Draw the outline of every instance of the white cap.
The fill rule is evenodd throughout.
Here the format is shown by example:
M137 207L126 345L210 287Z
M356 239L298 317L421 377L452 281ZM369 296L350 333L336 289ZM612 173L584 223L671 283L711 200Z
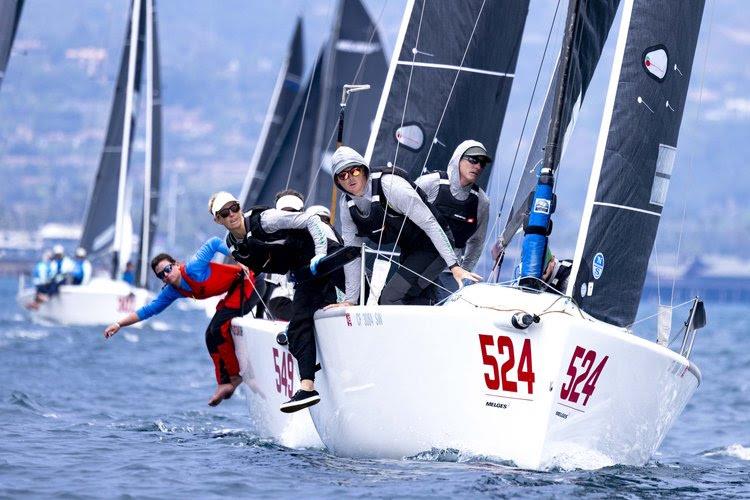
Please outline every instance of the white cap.
M57 244L53 246L53 250L52 251L53 255L63 255L64 253L64 249L62 245L61 244Z
M221 210L224 206L231 202L239 202L233 195L225 191L220 192L216 193L211 206L211 213L216 217L217 212Z
M304 207L304 203L302 199L295 195L288 194L281 197L277 200L275 205L276 209L285 210L301 211Z
M84 258L88 255L87 254L86 250L82 247L78 247L75 252L75 256L79 258Z
M318 215L322 217L326 217L330 219L331 213L330 215L330 211L327 207L320 205L315 205L306 209L305 212L307 214L314 215Z

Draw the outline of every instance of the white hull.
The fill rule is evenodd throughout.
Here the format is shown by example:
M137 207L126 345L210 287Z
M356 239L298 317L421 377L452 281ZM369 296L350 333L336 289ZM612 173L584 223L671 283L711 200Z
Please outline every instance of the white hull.
M321 370L315 382L323 400L310 411L323 443L335 454L358 457L400 458L436 448L447 448L509 460L521 467L542 468L568 456L581 467L615 464L642 464L650 458L700 382L700 371L679 354L620 329L585 316L557 295L527 293L513 288L480 284L465 288L443 307L397 306L354 307L316 313L316 329ZM521 331L511 326L511 315L520 309L538 314L548 310L561 311L541 315L541 322Z
M232 331L235 349L240 365L243 384L247 389L250 416L257 432L263 437L271 438L282 445L294 448L323 446L313 424L308 409L291 414L282 413L278 406L289 399L299 387L298 365L285 346L279 345L276 341L277 334L286 330L287 323L253 318L249 315L232 321Z
M147 303L152 293L145 289L132 287L124 281L117 281L105 278L93 278L87 285L61 285L59 293L40 305L38 309L28 311L34 321L72 326L85 326L108 325L128 313L133 312ZM35 295L35 288L20 288L17 298L18 304L23 307L32 302Z

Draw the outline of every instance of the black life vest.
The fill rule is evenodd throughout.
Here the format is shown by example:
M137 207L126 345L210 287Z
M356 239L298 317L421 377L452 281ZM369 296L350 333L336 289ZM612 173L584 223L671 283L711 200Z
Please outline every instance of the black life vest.
M427 234L409 218L388 207L388 202L384 193L381 180L383 175L393 174L406 179L419 195L439 222L450 238L450 231L447 225L441 221L442 217L427 200L424 192L412 182L405 171L397 167L383 167L370 169L370 177L372 197L368 215L363 215L349 194L345 195L350 214L357 228L357 236L367 238L374 243L386 245L395 244L403 250L407 250L434 247Z
M476 232L478 226L477 215L478 209L479 189L476 185L472 187L471 191L465 200L459 200L451 193L450 186L450 181L445 171L435 172L440 175L439 186L439 190L433 205L442 216L445 222L450 227L454 240L454 244L456 248L461 249L465 248L467 240Z

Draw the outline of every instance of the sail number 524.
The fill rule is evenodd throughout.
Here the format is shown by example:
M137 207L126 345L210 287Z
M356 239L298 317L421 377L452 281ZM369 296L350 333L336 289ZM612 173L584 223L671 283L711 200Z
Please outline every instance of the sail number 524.
M518 383L526 383L526 390L527 394L533 394L533 386L535 379L532 364L531 344L530 339L525 339L517 360L514 350L514 345L510 337L499 335L496 340L492 335L480 334L479 340L483 364L490 369L488 374L485 370L484 380L488 389L514 393L518 392Z
M599 377L607 362L609 357L606 356L596 365L597 352L593 350L587 350L580 346L576 346L568 368L567 373L569 380L561 385L560 398L568 401L572 403L578 403L582 393L585 397L580 404L586 406L591 396L594 392Z

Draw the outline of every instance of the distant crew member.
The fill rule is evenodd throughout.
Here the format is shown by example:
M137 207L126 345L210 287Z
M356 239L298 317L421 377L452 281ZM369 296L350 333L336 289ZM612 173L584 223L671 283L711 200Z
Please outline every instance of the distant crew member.
M40 261L35 264L32 276L32 282L36 289L34 300L25 306L29 309L37 310L40 304L47 300L47 287L51 277L50 274L50 264L52 253L50 250L45 250Z
M290 189L276 194L276 208L264 207L254 207L243 214L238 200L228 192L215 193L209 201L209 207L215 221L225 227L228 231L226 242L234 258L254 270L282 274L309 266L312 273L316 273L318 263L331 251L341 246L333 230L317 216L302 212L304 202L301 194ZM316 366L316 347L313 316L316 310L336 300L335 282L343 286L343 275L340 271L331 275L295 284L290 323L287 332L290 351L298 362L301 382L301 388L290 399L279 407L282 412L291 413L316 404L321 400L314 386Z
M363 157L351 148L343 146L338 148L332 158L335 185L344 192L340 200L340 214L343 240L346 245L360 246L367 239L374 245L395 243L400 251L399 267L382 289L379 301L380 305L409 304L426 304L423 295L425 288L435 280L442 269L447 265L458 284L464 279L479 281L480 277L462 268L458 263L449 238L430 207L426 203L421 192L407 178L404 172L396 168L369 169ZM346 300L338 306L347 306L357 302L360 289L360 258L345 265L346 279Z
M86 257L87 257L87 253L85 249L81 247L78 247L75 252L75 257L69 279L72 285L85 285L91 280L92 272L92 268L91 264Z
M486 193L476 184L485 166L493 161L480 141L467 140L458 145L449 161L446 171L433 172L420 177L414 182L425 193L427 200L438 211L450 228L453 238L453 245L461 266L468 271L473 271L478 261L483 249L488 224L490 203ZM444 271L439 276L438 284L429 287L429 294L436 303L448 297L449 293L457 289L457 284L450 274Z
M135 272L134 265L132 261L128 261L122 275L122 280L126 282L132 286L135 286Z
M215 313L206 330L206 344L215 367L215 373L218 387L207 403L214 407L225 399L229 399L242 381L239 364L235 354L234 345L230 329L232 319L248 313L258 299L253 295L254 287L254 275L240 266L223 264L211 261L216 252L228 255L228 249L219 238L215 237L208 240L187 263L177 263L173 257L164 253L158 255L151 260L151 267L157 278L165 283L159 295L150 303L110 325L104 331L105 338L109 338L125 327L159 314L174 301L182 297L201 299L215 296L224 295L223 299L217 304Z

